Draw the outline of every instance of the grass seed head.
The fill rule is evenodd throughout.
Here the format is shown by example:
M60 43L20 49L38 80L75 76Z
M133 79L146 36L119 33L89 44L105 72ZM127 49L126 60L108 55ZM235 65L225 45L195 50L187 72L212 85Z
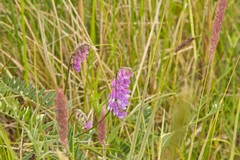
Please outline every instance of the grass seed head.
M68 115L66 106L67 102L66 97L65 99L64 93L62 89L58 89L56 95L55 101L56 105L56 119L59 126L59 130L58 132L59 136L59 140L62 145L66 150L68 146Z

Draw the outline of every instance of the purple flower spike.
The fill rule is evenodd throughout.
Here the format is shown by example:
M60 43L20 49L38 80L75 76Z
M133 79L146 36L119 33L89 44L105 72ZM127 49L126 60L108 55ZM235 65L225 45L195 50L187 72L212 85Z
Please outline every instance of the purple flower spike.
M129 103L128 99L130 96L131 91L129 89L130 82L130 77L132 77L132 72L130 68L121 68L118 72L117 77L112 81L111 86L112 91L111 92L109 95L109 100L108 109L111 111L113 111L114 115L120 118L120 119L124 119L126 115L126 113L125 111Z
M83 43L83 44L78 45L75 49L73 53L73 58L72 56L73 62L72 61L73 68L76 72L80 72L81 67L81 63L86 59L86 55L89 53L90 47L87 43Z
M92 125L92 121L90 120L85 124L84 129L86 130L90 129Z

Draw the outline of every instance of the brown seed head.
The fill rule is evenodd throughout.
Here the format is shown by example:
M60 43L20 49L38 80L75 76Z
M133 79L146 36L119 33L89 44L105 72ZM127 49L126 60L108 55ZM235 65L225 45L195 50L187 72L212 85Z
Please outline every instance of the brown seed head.
M101 146L105 146L106 131L107 130L106 127L106 119L102 120L102 119L106 114L106 110L104 105L102 108L102 109L99 121L101 121L98 126L98 138L99 142L103 145Z
M213 21L212 29L212 33L210 41L210 49L209 47L210 60L212 60L213 56L215 51L220 37L219 36L222 26L222 22L223 24L225 10L227 6L227 0L219 0L218 3L216 10L215 17Z
M67 102L62 89L58 89L56 95L55 101L56 105L56 119L59 126L59 130L58 132L59 136L59 140L62 145L66 150L68 146L68 115L66 106Z

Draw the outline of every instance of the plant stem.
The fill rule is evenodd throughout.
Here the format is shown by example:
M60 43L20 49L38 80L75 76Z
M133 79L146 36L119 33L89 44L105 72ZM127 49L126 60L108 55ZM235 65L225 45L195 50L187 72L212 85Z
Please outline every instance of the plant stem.
M70 71L72 58L73 56L73 54L72 54L69 61L68 65L68 69L66 75L65 83L64 92L64 96L66 93L67 85Z

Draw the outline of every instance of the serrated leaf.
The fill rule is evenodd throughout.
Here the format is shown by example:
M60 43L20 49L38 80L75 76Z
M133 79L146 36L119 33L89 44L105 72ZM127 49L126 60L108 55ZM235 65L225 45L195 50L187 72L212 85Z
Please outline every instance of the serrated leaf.
M42 99L43 103L47 101L49 98L50 100L50 96L51 98L54 93L55 92L53 92L48 92Z
M10 83L9 83L11 88L15 87L14 86L15 79L13 77L10 81Z
M32 83L30 84L24 89L23 94L26 95L32 88Z
M36 94L36 90L38 89L34 88L29 92L28 97L31 98Z
M32 102L36 103L40 102L39 103L45 106L49 106L53 104L54 99L55 95L55 91L52 91L48 92L44 95L45 90L43 89L42 89L38 92L37 93L37 88L33 87L33 84L26 85L26 81L24 80L21 82L20 78L12 77L14 78L9 78L9 76L5 76L3 80L2 79L0 76L0 91L5 92L12 92L18 95L23 96L23 98L30 98Z
M17 88L18 87L20 82L20 78L18 77L15 81L13 88Z
M55 99L55 92L54 94L51 99L50 99L46 105L46 107L50 107L53 103Z
M22 92L22 90L25 86L26 85L26 81L24 79L21 84L18 88L19 93L21 90Z
M37 93L38 94L34 96L34 99L36 102L37 98L40 99L45 90L43 89L42 89Z

